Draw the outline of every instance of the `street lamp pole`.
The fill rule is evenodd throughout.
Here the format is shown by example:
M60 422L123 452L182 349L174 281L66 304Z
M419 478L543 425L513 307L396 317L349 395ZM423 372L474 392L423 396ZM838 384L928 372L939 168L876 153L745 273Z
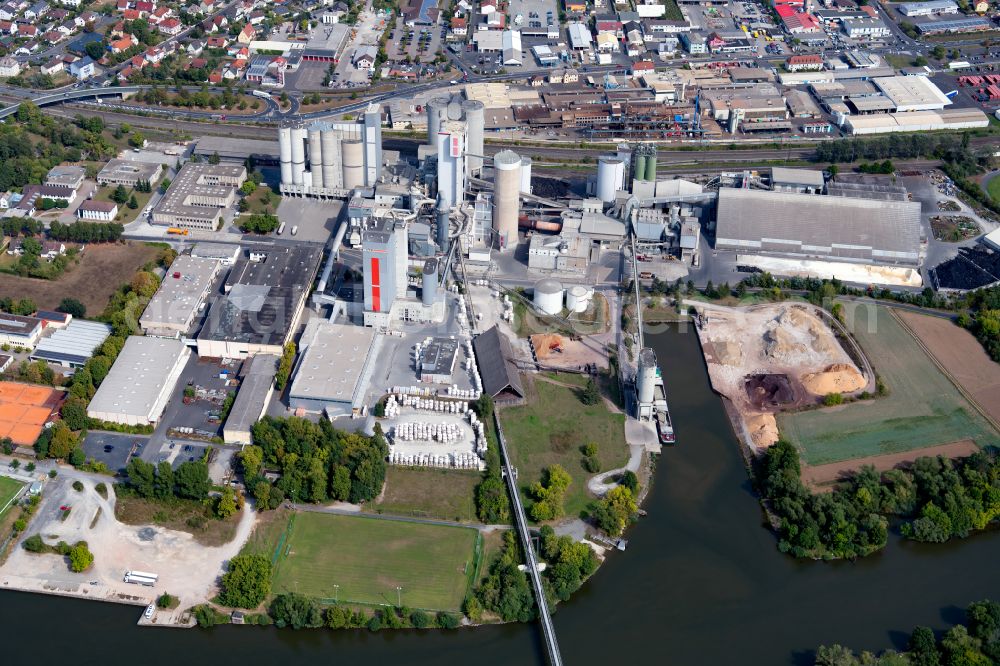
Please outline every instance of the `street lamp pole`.
M401 607L401 586L397 585L396 590L397 588L397 607Z
M335 592L335 603L339 603L339 587L341 587L337 584L334 584Z

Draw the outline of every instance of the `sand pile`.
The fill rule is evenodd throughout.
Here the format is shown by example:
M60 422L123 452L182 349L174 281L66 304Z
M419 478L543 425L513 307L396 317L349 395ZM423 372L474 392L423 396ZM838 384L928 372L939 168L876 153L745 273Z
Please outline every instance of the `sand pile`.
M837 363L829 366L823 371L802 376L802 383L807 390L813 394L823 396L833 393L851 393L863 389L867 383L864 377L852 364Z
M546 359L562 350L564 346L564 342L561 336L557 334L536 334L529 337L535 351L536 357L540 360Z
M838 349L835 339L822 321L812 314L798 307L788 307L782 309L778 315L767 324L763 337L764 341L764 354L774 360L789 364L798 364L815 361L819 357L836 353Z
M715 354L715 360L719 363L725 365L740 365L743 360L743 354L739 343L734 341L726 340L713 343L713 347Z
M767 447L772 445L779 440L779 433L774 415L769 413L763 413L759 414L748 414L745 419L747 427L755 445L759 447Z
M764 351L765 355L773 359L781 361L788 361L793 357L797 357L804 354L808 351L805 345L797 341L795 336L787 329L783 328L775 327L768 330L764 333Z

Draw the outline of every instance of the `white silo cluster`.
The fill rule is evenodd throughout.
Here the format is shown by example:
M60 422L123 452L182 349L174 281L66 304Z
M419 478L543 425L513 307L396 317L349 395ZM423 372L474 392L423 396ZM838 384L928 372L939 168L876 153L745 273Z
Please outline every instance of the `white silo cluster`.
M573 313L582 313L587 310L592 300L594 292L593 288L581 285L573 285L566 293L566 309Z
M556 315L562 312L564 290L562 284L555 280L546 278L538 281L534 287L533 302L536 308L544 314L551 315Z
M464 440L464 434L460 426L454 423L402 422L395 425L391 433L392 442L431 441L447 444Z

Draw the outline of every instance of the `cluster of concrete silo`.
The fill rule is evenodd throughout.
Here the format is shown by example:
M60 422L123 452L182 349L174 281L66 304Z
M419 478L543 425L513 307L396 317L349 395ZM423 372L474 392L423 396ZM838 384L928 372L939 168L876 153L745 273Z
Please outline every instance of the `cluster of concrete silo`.
M361 138L345 134L344 130L325 122L316 122L307 126L302 125L281 126L278 132L281 181L285 185L308 186L315 189L350 189L365 186L365 167L364 144Z
M466 174L470 176L480 175L483 163L485 119L485 109L482 102L474 100L465 100L457 95L450 97L433 97L426 106L428 133L428 142L432 145L436 145L437 137L448 121L464 121L467 157L465 163Z

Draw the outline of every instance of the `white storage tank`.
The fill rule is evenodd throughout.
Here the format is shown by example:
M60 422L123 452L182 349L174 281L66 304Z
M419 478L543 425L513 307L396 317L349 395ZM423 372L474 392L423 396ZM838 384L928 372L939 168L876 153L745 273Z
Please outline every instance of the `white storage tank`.
M574 285L566 292L566 307L570 312L579 313L586 311L590 304L593 294L593 289L580 285Z
M656 357L654 351L650 348L642 348L639 354L638 372L636 382L636 388L640 404L649 404L653 403L655 396L655 388L657 368Z
M279 146L281 183L285 185L290 185L293 183L292 166L292 128L289 126L283 126L279 128L278 138L279 140Z
M544 279L537 282L534 287L533 302L536 308L543 313L551 315L556 315L562 312L564 290L562 286L558 281L551 279Z
M523 193L530 194L531 192L532 161L530 157L524 156L521 159L520 192Z
M613 203L617 192L624 189L625 183L626 166L624 160L611 156L604 156L599 159L598 165L596 195L603 203Z

